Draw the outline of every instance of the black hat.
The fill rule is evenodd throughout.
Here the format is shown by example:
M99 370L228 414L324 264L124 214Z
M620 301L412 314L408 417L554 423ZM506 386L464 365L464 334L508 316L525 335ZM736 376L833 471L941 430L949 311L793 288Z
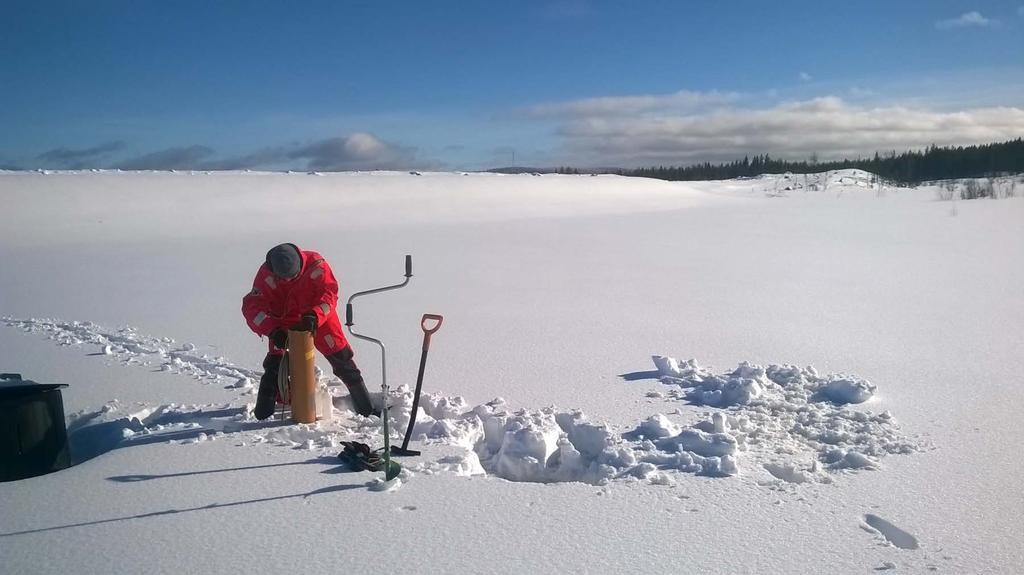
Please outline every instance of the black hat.
M271 271L276 275L280 277L289 279L295 276L300 272L302 260L299 250L294 244L289 243L285 243L276 246L267 252L266 259L266 264Z

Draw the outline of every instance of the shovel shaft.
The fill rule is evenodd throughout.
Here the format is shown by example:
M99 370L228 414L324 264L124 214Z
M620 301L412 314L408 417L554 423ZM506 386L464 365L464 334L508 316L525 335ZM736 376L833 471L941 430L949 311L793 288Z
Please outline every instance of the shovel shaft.
M412 410L410 415L410 419L402 445L402 450L407 450L408 446L413 430L417 416L421 390L428 350L426 346L422 350L416 385L413 398ZM424 337L429 340L429 333Z
M436 314L423 314L421 321L421 328L424 334L421 357L413 400L412 411L410 415L410 419L402 445L399 451L409 454L418 454L418 452L409 452L408 446L414 427L417 415L426 361L432 335L439 330L443 321L443 316ZM437 322L432 325L429 322Z

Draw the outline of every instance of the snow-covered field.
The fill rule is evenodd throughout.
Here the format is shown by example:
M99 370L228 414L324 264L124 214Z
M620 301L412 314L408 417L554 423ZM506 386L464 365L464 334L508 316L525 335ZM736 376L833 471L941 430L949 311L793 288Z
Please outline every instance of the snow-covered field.
M1024 571L1024 497L1018 421L1024 409L1019 360L1024 344L1024 199L942 202L935 190L879 187L867 173L852 171L810 179L783 175L724 182L675 183L610 176L507 176L494 174L0 173L0 195L6 216L0 232L0 371L71 385L63 393L76 466L50 475L0 485L0 557L3 573L214 572L349 571L449 572L548 573L580 572L851 573L896 569L902 572L1009 573ZM424 456L404 459L402 480L381 493L369 473L350 473L335 457L342 439L380 443L379 420L356 417L336 386L334 420L307 426L253 421L249 415L265 344L247 330L238 308L267 249L285 240L322 252L348 293L401 281L403 254L413 254L415 275L407 289L357 300L356 326L388 343L395 427L404 431L419 357L421 313L444 313L444 326L433 338L414 444ZM381 381L377 349L353 340L371 390Z

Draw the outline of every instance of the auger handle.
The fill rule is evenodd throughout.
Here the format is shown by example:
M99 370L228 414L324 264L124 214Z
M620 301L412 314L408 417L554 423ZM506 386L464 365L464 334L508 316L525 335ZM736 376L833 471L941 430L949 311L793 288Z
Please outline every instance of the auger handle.
M346 305L346 321L345 325L349 327L350 332L357 337L363 337L350 329L354 325L352 302L358 297L364 296L401 288L407 285L412 275L412 256L407 254L405 257L405 278L402 283L363 291L355 293L350 296Z

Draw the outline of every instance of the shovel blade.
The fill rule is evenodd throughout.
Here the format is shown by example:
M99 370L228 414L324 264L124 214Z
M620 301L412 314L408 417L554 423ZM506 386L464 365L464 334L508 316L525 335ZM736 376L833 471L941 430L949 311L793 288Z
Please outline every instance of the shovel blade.
M417 450L405 449L399 446L391 446L391 454L399 456L417 456L421 455L421 452Z

